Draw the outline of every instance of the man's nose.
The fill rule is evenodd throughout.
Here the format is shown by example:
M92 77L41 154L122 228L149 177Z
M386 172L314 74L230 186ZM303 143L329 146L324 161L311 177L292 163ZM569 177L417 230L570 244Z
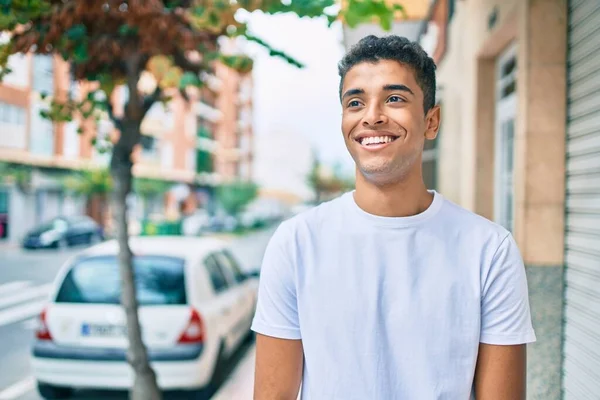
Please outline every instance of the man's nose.
M387 117L378 106L372 105L374 106L369 107L363 119L363 126L367 127L368 126L373 126L385 124L387 121Z

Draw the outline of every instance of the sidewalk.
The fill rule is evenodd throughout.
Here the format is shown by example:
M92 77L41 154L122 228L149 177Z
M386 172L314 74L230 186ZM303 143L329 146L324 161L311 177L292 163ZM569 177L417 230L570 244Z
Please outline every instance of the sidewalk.
M210 400L249 400L253 398L254 363L255 359L255 346L253 345L247 352L243 359L239 363L236 369L231 374L228 379L219 390Z
M8 239L3 239L1 240L0 241L0 251L1 251L5 249L14 249L19 247L19 243L15 241L12 241Z

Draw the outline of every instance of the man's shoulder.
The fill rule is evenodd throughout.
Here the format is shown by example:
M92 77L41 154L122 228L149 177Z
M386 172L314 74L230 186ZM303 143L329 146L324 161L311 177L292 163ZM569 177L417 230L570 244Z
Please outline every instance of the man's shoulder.
M454 230L458 229L459 231L468 232L478 235L483 238L492 236L501 240L507 237L511 233L505 228L499 224L469 210L445 198L444 202L442 215L446 224Z
M318 225L329 220L336 218L342 213L343 202L348 194L344 194L331 200L321 203L299 213L283 222L285 224L289 227L298 227L304 225Z

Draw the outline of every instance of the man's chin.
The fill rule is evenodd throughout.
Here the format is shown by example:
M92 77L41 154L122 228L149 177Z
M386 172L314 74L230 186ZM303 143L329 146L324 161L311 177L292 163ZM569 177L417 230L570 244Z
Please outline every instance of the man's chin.
M367 182L378 186L382 186L397 183L403 180L407 174L406 170L390 163L370 163L366 164L358 165L358 171Z

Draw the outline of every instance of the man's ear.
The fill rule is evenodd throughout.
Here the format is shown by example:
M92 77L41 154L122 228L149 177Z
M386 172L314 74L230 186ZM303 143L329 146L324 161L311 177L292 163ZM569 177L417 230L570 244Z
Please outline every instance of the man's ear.
M427 112L426 118L426 122L425 139L432 140L436 138L438 133L441 121L441 110L439 105L436 105Z

